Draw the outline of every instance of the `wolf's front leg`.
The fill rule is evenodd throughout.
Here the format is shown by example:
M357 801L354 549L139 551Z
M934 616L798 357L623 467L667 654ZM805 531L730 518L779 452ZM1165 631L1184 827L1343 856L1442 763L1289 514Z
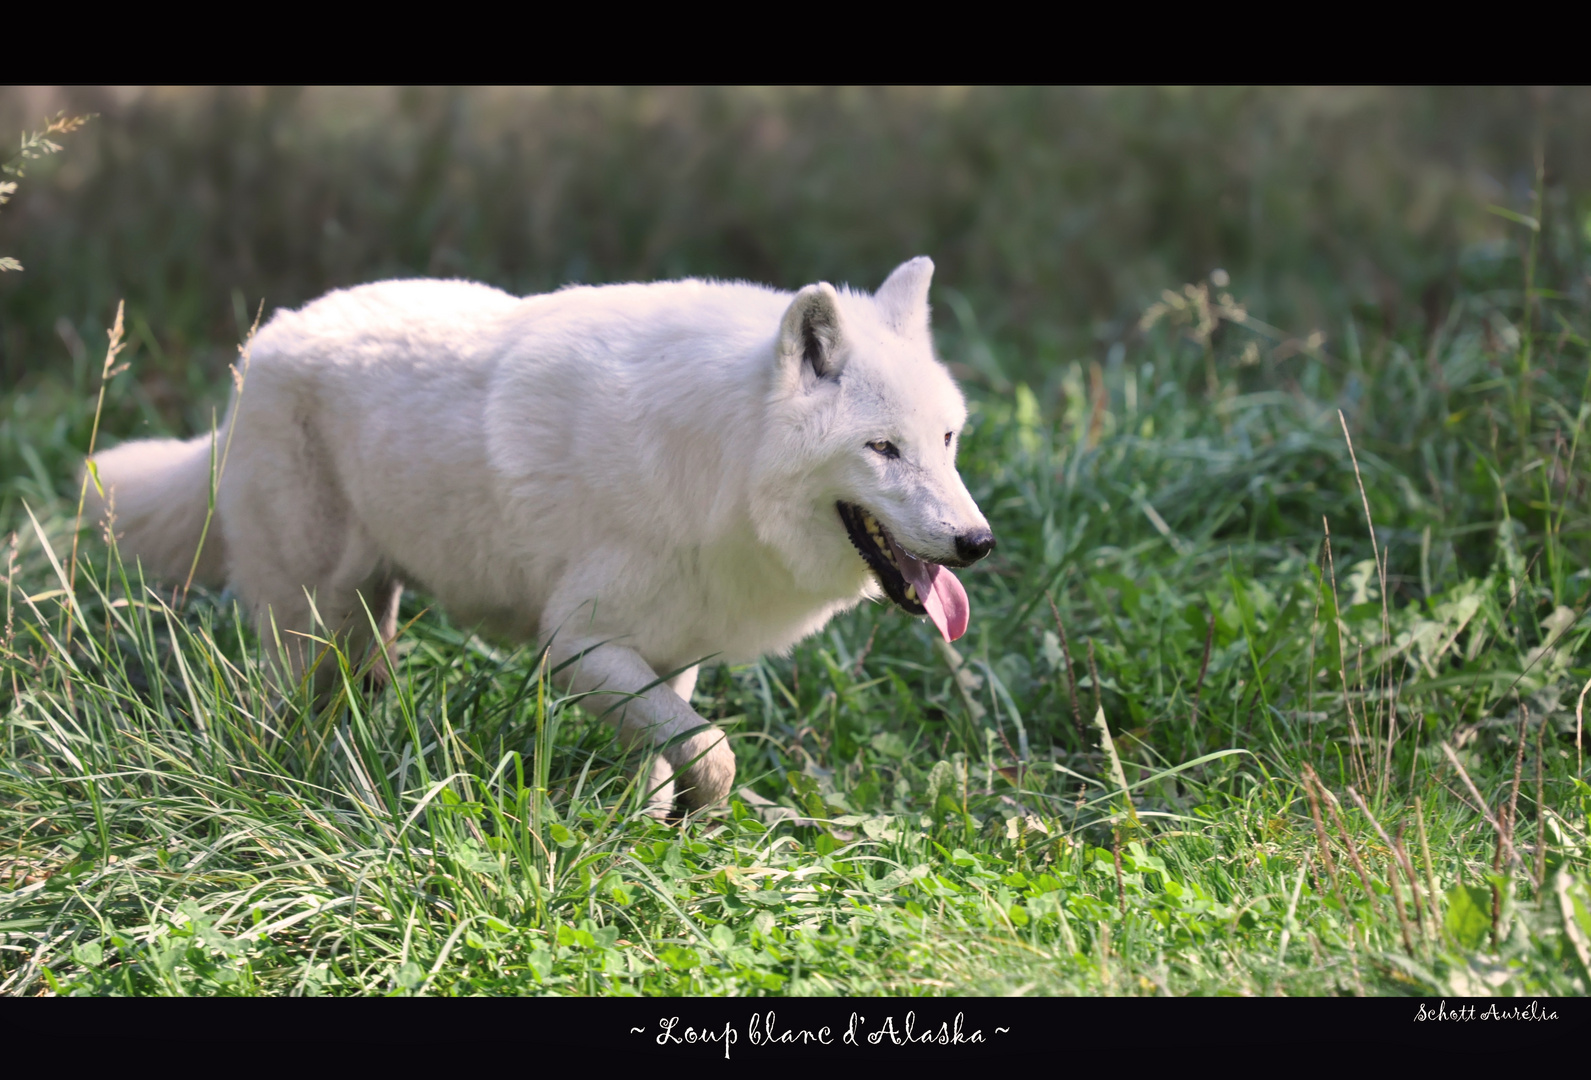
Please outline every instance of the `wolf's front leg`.
M555 636L549 657L553 667L571 660L558 677L570 692L610 692L612 701L593 698L593 703L609 723L615 724L624 745L662 747L662 755L647 784L654 810L675 800L692 809L715 805L727 796L733 784L736 767L734 755L723 733L701 718L669 683L658 683L658 675L635 650L597 639L562 640ZM694 682L694 668L672 681L687 691Z

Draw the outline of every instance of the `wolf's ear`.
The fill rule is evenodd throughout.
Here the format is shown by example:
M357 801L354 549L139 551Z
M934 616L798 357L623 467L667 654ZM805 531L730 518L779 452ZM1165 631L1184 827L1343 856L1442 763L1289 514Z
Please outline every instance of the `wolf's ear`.
M797 293L782 319L778 347L780 365L786 372L807 382L836 376L843 365L841 320L837 294L831 285L825 282L807 286Z
M926 327L928 319L928 292L934 269L933 261L924 255L903 263L892 272L874 296L875 304L886 321L899 332Z

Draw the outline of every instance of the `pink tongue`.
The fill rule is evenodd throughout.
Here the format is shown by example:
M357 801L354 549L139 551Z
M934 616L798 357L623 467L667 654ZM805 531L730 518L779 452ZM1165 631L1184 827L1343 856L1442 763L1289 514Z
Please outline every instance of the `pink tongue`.
M970 605L964 588L954 574L937 565L926 564L930 588L925 592L921 584L917 585L918 593L929 617L946 641L954 641L965 634L970 618Z
M919 600L929 617L946 641L954 641L965 634L970 618L970 604L965 590L955 575L937 564L921 561L902 551L898 545L893 545L893 550L904 577L915 589Z

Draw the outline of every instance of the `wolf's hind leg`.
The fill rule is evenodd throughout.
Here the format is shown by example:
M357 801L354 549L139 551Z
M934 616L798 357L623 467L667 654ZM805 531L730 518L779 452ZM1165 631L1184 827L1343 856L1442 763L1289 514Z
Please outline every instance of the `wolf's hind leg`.
M381 614L372 588L390 576L382 574L380 554L365 536L340 485L329 449L292 389L263 378L249 382L249 416L238 422L228 470L215 498L219 521L228 554L229 583L248 604L265 649L280 666L276 676L287 692L313 670L313 691L319 696L341 685L338 663L325 644L362 629L366 645L371 637L369 622L357 594L364 590L375 616Z
M378 692L396 680L397 656L395 645L399 607L403 589L402 582L386 579L364 594L365 603L369 605L369 619L362 608L355 613L356 626L350 630L348 646L350 662L363 664L370 659L364 681L367 691ZM367 620L374 619L377 640L372 642ZM363 631L356 635L353 630Z
M354 675L365 671L365 685L373 691L383 688L397 671L393 643L402 585L386 577L377 577L354 589L325 583L319 588L292 587L290 574L279 572L268 575L257 573L240 581L240 592L252 598L257 631L271 654L280 641L280 676L286 690L312 672L312 691L319 698L342 688L341 662L326 643L333 642Z

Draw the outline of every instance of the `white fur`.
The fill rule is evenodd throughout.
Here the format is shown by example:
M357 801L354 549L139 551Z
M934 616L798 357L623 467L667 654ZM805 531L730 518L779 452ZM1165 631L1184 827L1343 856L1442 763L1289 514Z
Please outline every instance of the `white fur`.
M955 560L954 536L988 526L954 470L955 440L967 415L961 394L932 352L927 297L932 262L920 257L897 269L875 296L815 284L794 295L748 284L694 281L573 288L522 300L478 283L398 280L335 292L296 311L281 311L254 338L246 383L217 438L232 441L198 578L230 585L247 604L266 638L283 641L295 672L309 662L291 632L338 631L356 659L372 643L361 595L385 638L393 634L401 582L431 593L458 622L504 640L551 639L551 664L574 658L562 678L573 691L620 691L614 717L631 745L697 733L665 749L656 804L670 802L676 770L683 801L697 807L719 801L732 786L735 759L723 737L688 706L695 667L665 685L642 688L709 655L733 662L787 649L838 613L881 593L838 518L837 499L865 505L903 545L930 559ZM160 578L186 578L207 504L212 439L126 443L97 457L101 479L114 493L122 550ZM902 456L890 461L866 444L891 440Z

